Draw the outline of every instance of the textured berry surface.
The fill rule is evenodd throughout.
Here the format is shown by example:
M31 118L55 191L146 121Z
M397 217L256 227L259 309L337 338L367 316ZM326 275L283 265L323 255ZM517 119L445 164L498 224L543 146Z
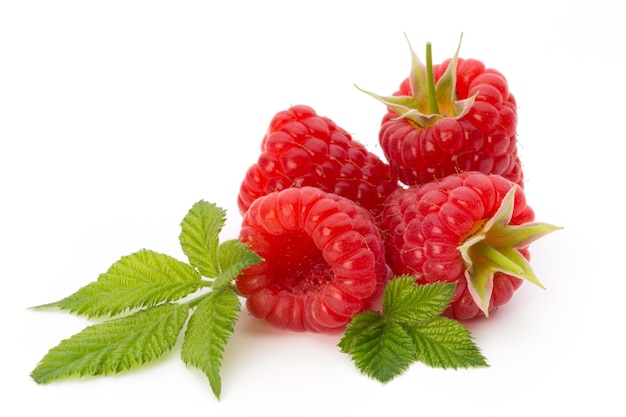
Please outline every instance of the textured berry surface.
M556 228L548 225L533 223L534 213L526 201L523 189L512 182L498 175L488 175L477 172L463 172L421 186L398 189L388 197L383 215L384 235L388 263L396 275L407 274L417 276L417 283L444 281L457 283L455 295L445 315L458 319L467 319L488 313L508 302L522 282L521 277L539 284L526 263L529 256L528 245L531 241ZM479 285L488 288L486 304L482 309L473 290L474 275L478 276ZM481 241L463 251L461 249L466 242L474 244L475 235L482 233ZM491 230L481 231L495 217L496 223ZM496 253L487 245L498 246ZM510 201L510 207L504 207L507 197ZM480 262L486 273L479 272ZM499 272L512 270L514 274ZM501 260L501 255L510 258Z
M379 296L391 272L386 264L382 239L370 213L350 200L307 185L301 188L291 187L256 199L244 215L240 236L241 240L265 260L247 269L236 279L237 290L246 298L246 306L253 316L265 319L277 327L300 331L328 332L344 328L352 316L370 306L372 301Z
M348 198L373 212L379 211L386 196L397 187L397 182L391 173L389 165L368 150L330 119L317 115L312 108L302 105L297 105L276 114L271 121L268 130L261 143L261 153L257 162L249 168L241 185L238 200L238 206L241 213L245 213L253 201L266 194L291 187L312 186Z

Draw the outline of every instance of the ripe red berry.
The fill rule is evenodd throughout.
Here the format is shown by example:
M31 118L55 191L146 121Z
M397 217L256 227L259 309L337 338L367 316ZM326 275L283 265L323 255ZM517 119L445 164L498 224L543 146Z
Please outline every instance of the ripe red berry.
M350 199L373 212L380 211L382 203L388 194L397 187L397 182L391 173L390 167L377 156L366 149L364 145L354 139L345 131L328 118L317 115L312 108L302 105L297 105L276 114L271 121L268 130L261 143L261 153L257 162L249 168L241 185L238 200L238 206L241 213L245 213L252 202L261 196L291 187L313 186L327 192L334 193Z
M416 276L417 283L429 283L438 281L457 282L456 292L446 314L450 318L467 319L490 312L508 302L524 279L541 286L528 263L529 255L528 247L530 242L558 228L542 223L534 223L534 212L527 203L522 188L501 176L468 171L420 186L398 189L387 198L383 215L384 236L388 263L396 275L408 274Z
M237 290L246 298L247 308L253 316L265 319L277 327L300 331L308 330L326 332L342 329L355 314L369 307L380 294L391 272L386 264L382 239L370 213L350 200L314 187L305 186L300 188L291 187L259 197L250 206L243 218L240 239L265 260L247 269L236 279Z
M523 173L517 151L517 138L516 133L517 117L516 102L508 87L507 79L499 72L486 66L479 60L458 58L458 50L453 58L445 61L439 65L423 65L411 48L413 66L410 74L390 98L366 92L387 105L387 112L383 118L379 134L381 147L395 176L406 185L418 185L462 171L477 171L489 174L499 174L523 187ZM427 64L430 64L430 44L427 48Z

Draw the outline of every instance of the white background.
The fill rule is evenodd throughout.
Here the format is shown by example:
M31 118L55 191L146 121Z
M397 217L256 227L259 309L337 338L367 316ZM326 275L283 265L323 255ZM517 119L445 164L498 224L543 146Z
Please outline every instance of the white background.
M0 260L2 340L0 344L1 414L66 416L159 415L307 416L312 415L546 415L550 413L606 416L623 414L623 302L625 289L623 259L623 177L625 33L620 1L511 2L447 1L344 2L334 1L23 1L0 2ZM259 143L273 114L294 104L307 104L335 121L377 154L377 128L384 111L382 105L357 90L353 84L381 93L392 93L407 74L410 62L404 32L423 58L423 45L431 40L436 63L454 54L461 31L464 35L460 57L477 58L505 74L519 105L519 145L525 171L527 197L539 220L565 227L532 245L532 265L547 291L525 283L508 305L488 319L467 324L491 367L477 370L436 370L417 364L385 386L363 376L336 346L340 336L279 332L243 313L228 347L222 370L222 401L216 401L203 374L182 364L179 344L169 355L146 368L118 376L37 385L28 375L47 350L88 325L85 319L62 313L27 310L31 306L58 300L97 278L119 257L145 247L184 259L178 244L179 222L193 203L204 198L228 210L229 219L222 238L237 237L240 218L236 205L237 190L247 167L257 159Z

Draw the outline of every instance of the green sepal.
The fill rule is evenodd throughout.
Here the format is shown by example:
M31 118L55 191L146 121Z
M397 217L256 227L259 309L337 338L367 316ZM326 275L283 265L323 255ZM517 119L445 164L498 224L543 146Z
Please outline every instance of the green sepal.
M460 119L468 113L474 103L477 93L465 99L458 99L456 92L456 68L462 39L461 35L457 49L446 70L435 85L432 73L432 67L430 43L427 44L427 66L422 63L407 39L411 56L411 70L408 78L412 92L412 96L383 96L362 89L356 86L361 91L369 95L384 104L398 115L396 119L408 119L416 126L422 128L430 127L443 118Z
M495 273L504 273L531 282L541 288L545 288L537 278L528 261L519 251L541 237L562 228L548 224L532 222L520 225L509 225L514 207L514 199L517 186L513 186L506 194L494 216L482 224L479 229L473 232L471 237L465 240L458 248L465 265L465 277L474 302L478 305L485 315L489 316L489 305L493 289L493 281Z

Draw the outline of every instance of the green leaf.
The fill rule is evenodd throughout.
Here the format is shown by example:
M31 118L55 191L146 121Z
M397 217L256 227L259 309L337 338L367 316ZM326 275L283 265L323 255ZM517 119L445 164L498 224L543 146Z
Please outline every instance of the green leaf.
M31 373L31 377L37 382L42 384L69 377L104 375L118 373L137 365L141 365L158 358L173 347L190 311L187 306L172 304L164 304L139 311L132 315L99 323L88 327L51 349Z
M190 311L194 311L186 329L181 355L184 362L200 369L207 375L212 389L218 400L221 393L221 368L225 346L233 332L241 305L233 281L244 269L263 260L238 239L219 242L219 235L225 222L225 211L213 204L200 200L189 211L181 223L180 243L190 263L181 262L169 256L144 249L122 258L91 283L64 299L34 308L59 308L90 317L115 316L124 313L128 315L91 326L61 343L47 353L31 374L37 382L42 383L73 376L104 375L123 371L156 358L172 348L185 323ZM179 304L170 304L204 287L211 287L211 291ZM203 281L203 276L215 279Z
M182 358L185 363L198 368L203 371L208 378L214 395L219 399L221 392L221 379L220 372L225 346L233 332L241 306L240 302L234 290L230 287L224 287L218 290L211 291L199 305L189 321L182 348Z
M389 381L406 370L415 359L414 345L410 336L400 324L381 320L368 327L367 331L363 332L356 337L350 347L350 352L357 368L363 373L383 383Z
M463 368L486 365L486 361L474 343L468 330L458 322L440 316L450 302L454 292L455 284L447 283L436 283L416 286L414 276L399 276L389 281L383 295L382 313L370 310L355 315L347 327L339 344L341 351L350 355L358 369L363 373L384 383L403 373L413 362L420 361L432 367L449 368Z
M343 336L338 345L341 349L342 352L350 354L352 353L352 347L355 343L355 341L359 336L375 326L382 321L382 315L379 313L371 310L367 310L354 316L353 318L346 328Z
M219 269L219 273L213 285L216 289L228 284L234 280L245 268L257 263L263 259L260 256L250 249L244 243L237 239L232 239L221 243L218 248Z
M107 272L100 275L97 280L83 287L71 295L61 300L33 308L58 308L89 317L98 317L108 315L114 316L132 309L141 308L180 299L198 290L202 285L201 276L193 267L167 255L144 249L123 257L109 268Z
M206 277L213 278L219 276L219 270L218 257L217 253L219 244L219 235L226 221L226 211L218 207L214 204L201 200L193 205L181 223L181 232L179 236L179 240L183 251L188 258L190 263L194 266Z
M415 345L415 359L432 367L443 368L463 368L488 366L486 360L472 339L470 332L457 321L443 317L439 317L430 321L411 328L407 330Z
M388 284L383 297L383 312L388 319L393 321L415 323L432 318L441 314L449 304L454 293L455 283L445 283L439 282L426 285L415 285L415 277L407 276L399 276L390 281Z

